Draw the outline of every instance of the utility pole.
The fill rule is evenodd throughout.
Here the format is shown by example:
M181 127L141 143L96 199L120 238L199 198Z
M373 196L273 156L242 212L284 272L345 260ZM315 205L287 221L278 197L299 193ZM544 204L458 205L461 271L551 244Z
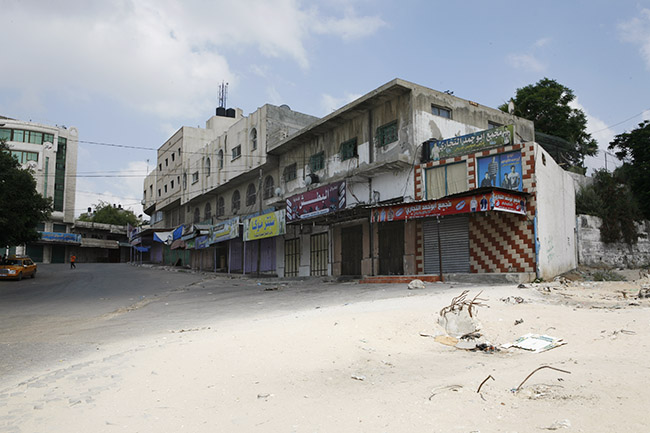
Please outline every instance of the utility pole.
M260 167L259 173L259 177L258 188L257 192L259 200L259 214L261 217L262 211L263 200L262 189L262 170ZM260 277L261 257L261 239L258 239L257 242L258 246L257 250L257 276Z

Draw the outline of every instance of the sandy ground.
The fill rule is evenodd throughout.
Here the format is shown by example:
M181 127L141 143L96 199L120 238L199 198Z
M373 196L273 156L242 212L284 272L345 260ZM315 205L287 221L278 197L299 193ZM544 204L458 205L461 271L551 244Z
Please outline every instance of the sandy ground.
M529 432L551 430L594 432L646 432L650 427L650 362L650 300L634 298L645 281L589 283L579 282L471 288L471 297L482 290L487 306L478 309L483 334L497 347L527 333L541 333L563 338L568 344L540 354L513 348L492 353L472 352L441 344L429 336L443 332L437 323L439 312L459 292L434 293L435 283L420 291L405 290L402 297L298 311L280 316L274 313L253 321L233 320L218 325L203 323L194 328L174 330L156 336L125 341L102 350L100 354L72 362L63 362L55 368L0 386L0 430L4 432L496 432ZM512 391L535 369L548 364L571 374L544 368L531 376L517 393Z

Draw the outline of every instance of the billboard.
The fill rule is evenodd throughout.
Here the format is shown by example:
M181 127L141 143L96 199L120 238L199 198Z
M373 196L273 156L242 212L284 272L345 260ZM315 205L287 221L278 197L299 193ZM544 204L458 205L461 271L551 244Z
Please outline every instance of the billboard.
M319 187L309 191L287 198L286 203L286 221L290 222L302 219L306 219L337 211L346 207L346 185L345 181L338 182Z
M40 232L41 237L41 241L48 242L56 243L79 244L81 243L81 235L79 234L70 233L48 232Z
M478 172L477 187L497 187L515 190L522 191L522 160L520 151L515 151L481 158L477 158Z
M243 240L248 241L266 238L281 235L286 233L286 228L285 215L286 211L283 209L274 212L256 216L250 218L244 219L244 229Z
M424 161L431 161L474 153L481 150L508 145L513 143L514 129L514 125L507 125L457 137L441 140L436 140L425 142L424 147Z

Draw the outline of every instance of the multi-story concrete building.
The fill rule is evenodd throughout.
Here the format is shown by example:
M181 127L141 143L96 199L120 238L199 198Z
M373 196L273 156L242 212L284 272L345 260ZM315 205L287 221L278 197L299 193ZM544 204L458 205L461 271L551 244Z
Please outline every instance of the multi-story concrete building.
M244 272L269 271L281 276L438 275L453 273L496 273L510 275L512 280L530 280L537 275L545 278L575 267L573 210L575 197L571 179L534 140L534 123L477 103L396 79L320 119L313 119L301 129L277 140L260 141L253 150L251 133L240 133L233 144L231 132L223 135L189 158L189 165L182 171L191 173L192 179L187 198L180 200L192 222L209 223L184 236L194 267ZM214 208L219 221L206 218ZM216 178L212 166L215 157L217 161ZM253 131L248 124L242 131Z
M71 228L74 222L76 186L76 175L78 140L78 131L75 127L52 126L0 117L0 138L6 140L13 156L19 160L23 167L31 169L37 184L37 191L46 197L52 198L54 210L49 220L41 222L38 228L42 233L42 238L38 243L14 247L16 253L28 254L34 261L60 263L66 262L68 247L80 244L80 237L71 233Z

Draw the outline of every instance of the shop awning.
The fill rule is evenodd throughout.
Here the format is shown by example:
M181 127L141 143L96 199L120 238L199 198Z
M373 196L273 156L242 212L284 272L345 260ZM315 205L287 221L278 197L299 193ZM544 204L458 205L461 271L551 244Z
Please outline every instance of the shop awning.
M171 243L170 249L174 250L177 249L185 249L186 246L186 242L185 241L181 239L177 239Z

